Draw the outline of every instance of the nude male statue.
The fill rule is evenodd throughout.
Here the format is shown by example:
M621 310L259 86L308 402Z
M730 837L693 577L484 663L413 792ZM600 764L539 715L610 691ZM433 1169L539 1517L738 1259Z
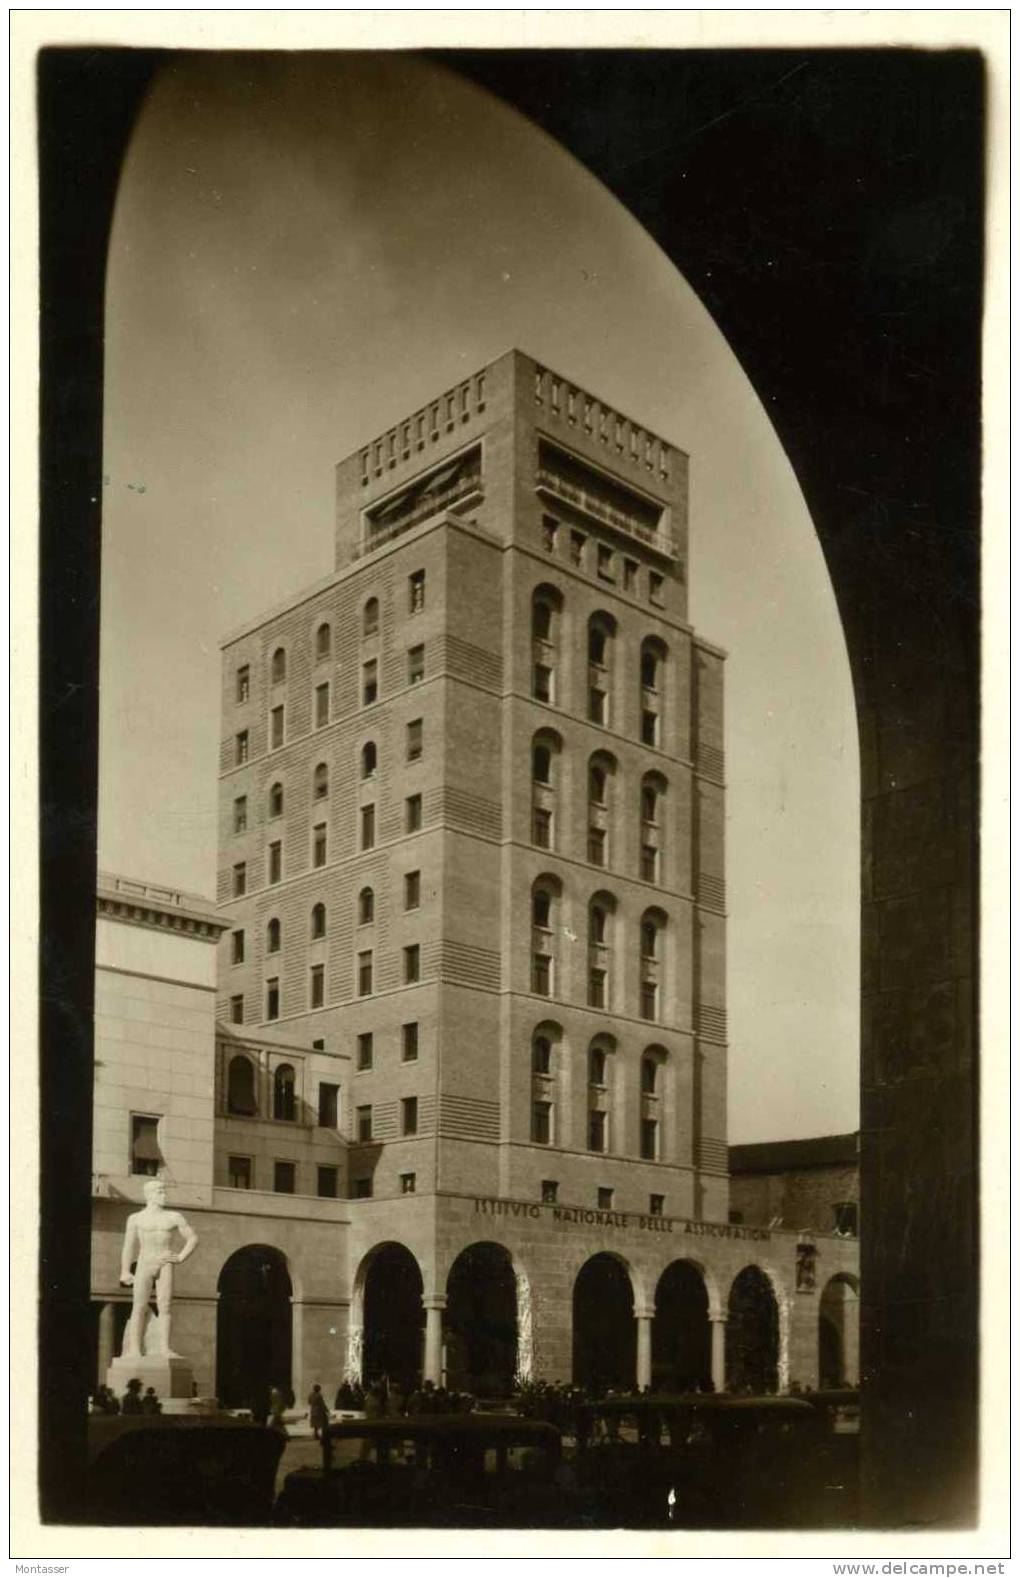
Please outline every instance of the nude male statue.
M120 1285L133 1287L132 1311L125 1332L122 1356L141 1356L149 1305L154 1285L159 1318L156 1330L145 1344L145 1351L175 1358L170 1345L170 1316L173 1286L173 1266L184 1262L193 1252L198 1242L197 1235L179 1212L166 1209L166 1185L161 1179L151 1178L144 1184L145 1208L128 1217L122 1251ZM177 1253L171 1247L175 1230L185 1241ZM131 1261L136 1261L135 1271L131 1271Z

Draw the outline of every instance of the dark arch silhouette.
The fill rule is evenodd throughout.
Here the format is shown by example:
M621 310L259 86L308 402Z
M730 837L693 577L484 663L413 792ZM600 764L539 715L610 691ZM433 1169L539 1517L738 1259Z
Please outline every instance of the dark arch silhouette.
M504 1246L491 1242L480 1242L464 1248L453 1263L447 1281L447 1303L444 1322L447 1346L447 1378L449 1386L485 1397L505 1397L512 1391L518 1356L517 1325L517 1284L512 1258Z
M678 1260L671 1263L662 1274L656 1287L654 1320L652 1330L652 1381L654 1389L679 1392L706 1389L711 1379L711 1341L708 1296L701 1273L690 1261Z
M726 1334L726 1385L760 1394L773 1393L778 1389L779 1316L775 1295L769 1278L759 1267L751 1265L744 1268L735 1278L730 1290Z
M601 1392L608 1388L632 1390L636 1384L636 1322L634 1316L634 1295L628 1270L617 1257L606 1251L589 1258L580 1269L573 1289L573 1376L575 1383Z
M292 1286L285 1255L273 1246L254 1244L235 1251L225 1262L218 1280L216 1367L216 1394L223 1407L250 1407L258 1414L268 1402L269 1389L274 1386L289 1393L292 1377Z
M856 1279L845 1274L836 1274L827 1281L820 1294L818 1309L819 1386L823 1388L857 1383L858 1363L856 1322L858 1315L858 1290Z
M422 1302L423 1282L417 1260L405 1246L391 1241L372 1250L364 1267L363 1338L363 1377L367 1383L384 1376L405 1384L414 1382L422 1371L425 1314Z

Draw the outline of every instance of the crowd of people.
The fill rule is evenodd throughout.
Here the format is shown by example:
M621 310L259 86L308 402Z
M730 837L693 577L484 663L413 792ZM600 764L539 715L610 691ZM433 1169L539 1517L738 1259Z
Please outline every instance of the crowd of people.
M162 1413L162 1404L153 1387L146 1388L143 1394L141 1379L133 1378L128 1381L124 1396L119 1399L109 1386L102 1384L97 1387L90 1401L90 1414L94 1416L131 1415L157 1415Z

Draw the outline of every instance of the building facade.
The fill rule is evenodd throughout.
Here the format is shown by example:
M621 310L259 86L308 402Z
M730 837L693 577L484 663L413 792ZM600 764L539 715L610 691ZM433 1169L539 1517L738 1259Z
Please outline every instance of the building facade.
M615 1384L817 1384L820 1288L856 1265L855 1245L820 1233L807 1253L796 1232L730 1222L726 1115L723 653L692 631L687 620L687 458L680 450L516 351L408 416L337 467L335 573L234 633L223 645L217 987L210 1168L215 1203L278 1225L243 1224L261 1271L219 1276L218 1343L234 1343L223 1306L273 1284L277 1308L310 1285L322 1318L292 1316L291 1374L298 1389L345 1374L418 1373L485 1392L534 1376ZM213 1364L219 1393L239 1390L242 1360ZM301 1208L317 1231L290 1240Z

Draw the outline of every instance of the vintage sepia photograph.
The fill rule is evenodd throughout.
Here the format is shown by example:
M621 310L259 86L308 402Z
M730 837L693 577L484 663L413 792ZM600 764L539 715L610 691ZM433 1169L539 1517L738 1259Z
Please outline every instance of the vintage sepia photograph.
M978 931L982 373L989 59L934 27L926 49L890 42L623 46L577 28L553 44L466 42L217 45L69 39L34 54L41 320L40 742L41 885L38 1503L39 1553L77 1550L71 1531L208 1529L261 1530L274 1556L311 1531L395 1531L539 1531L576 1555L601 1531L630 1531L632 1554L683 1555L708 1535L860 1535L977 1530L991 1462L979 1466Z

